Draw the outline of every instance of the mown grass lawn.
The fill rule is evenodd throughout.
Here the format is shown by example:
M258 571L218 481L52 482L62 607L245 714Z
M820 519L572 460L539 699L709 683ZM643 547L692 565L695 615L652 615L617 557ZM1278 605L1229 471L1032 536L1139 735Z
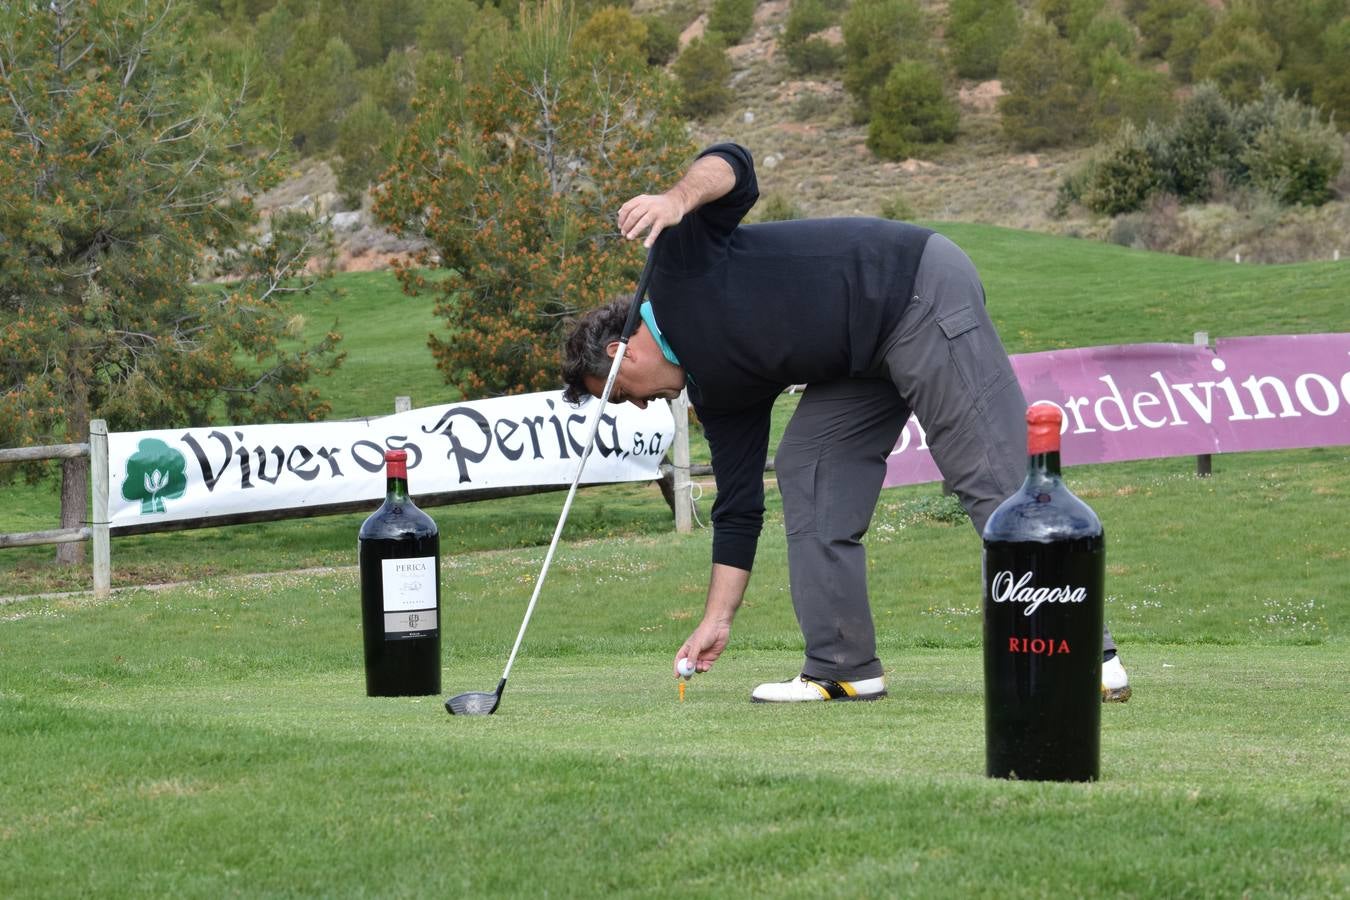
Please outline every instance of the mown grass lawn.
M785 708L750 705L749 688L796 672L801 648L786 589L780 514L772 509L758 565L727 656L677 703L670 656L698 619L709 550L709 534L628 533L565 542L497 715L479 720L447 717L438 697L385 700L364 697L356 570L214 577L163 589L123 589L103 603L81 593L0 606L0 793L3 896L409 896L413 895L858 896L1336 896L1350 889L1346 838L1349 699L1339 688L1347 652L1345 503L1350 475L1345 452L1311 451L1221 458L1210 480L1152 463L1077 468L1068 475L1110 525L1107 611L1136 689L1132 701L1103 709L1102 781L1092 785L1009 783L983 778L978 543L950 501L921 486L886 492L874 526L870 552L875 613L892 696L878 703ZM540 546L450 552L442 562L445 694L495 686L543 556Z

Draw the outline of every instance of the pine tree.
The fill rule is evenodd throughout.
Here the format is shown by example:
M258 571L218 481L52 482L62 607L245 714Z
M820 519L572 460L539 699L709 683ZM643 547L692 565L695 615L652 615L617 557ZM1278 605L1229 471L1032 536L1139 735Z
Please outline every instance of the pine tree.
M620 204L634 195L668 185L689 162L692 150L659 71L610 70L603 57L574 53L571 21L558 0L548 0L535 9L522 8L521 25L490 79L469 85L463 102L441 102L430 92L419 99L423 110L397 149L395 165L376 196L376 214L397 231L426 237L449 276L436 282L437 310L447 329L428 338L434 356L446 379L472 398L557 387L559 350L564 319L631 288L641 263L641 246L621 240L613 220ZM401 277L410 291L426 287L414 270L402 270Z
M48 4L7 4L0 9L0 95L7 99L0 113L0 310L0 446L85 440L90 417L101 416L118 429L204 424L213 417L291 419L315 416L326 408L305 381L320 367L333 364L336 334L307 347L282 300L308 283L291 280L320 245L313 223L299 215L273 218L270 240L261 245L248 231L258 218L250 197L278 176L280 133L242 70L232 84L210 74L190 56L195 40L173 2L57 0ZM70 528L86 520L88 459L79 457L63 464L62 525ZM193 288L206 256L236 257L229 285ZM82 544L64 544L57 559L70 563L82 556Z
M857 103L858 121L867 121L871 114L871 94L885 83L893 65L903 61L929 61L934 57L931 24L916 0L854 0L843 19L844 48L844 85Z
M825 5L824 0L792 0L780 44L788 60L791 70L797 74L824 72L836 68L842 57L842 48L826 40L820 33L835 23L835 13Z
M1215 82L1229 101L1242 103L1258 97L1263 82L1274 78L1280 63L1281 51L1279 46L1262 25L1259 4L1245 0L1238 0L1221 16L1214 31L1205 38L1198 47L1194 73L1196 79Z
M950 142L956 138L959 122L959 110L954 99L949 95L940 72L932 65L920 62L908 62L894 65L884 85L873 92L872 114L866 145L879 156L890 159L903 159L914 154L921 146Z
M713 32L701 38L695 38L686 46L674 63L673 70L680 88L680 113L691 118L703 118L724 111L733 98L728 83L732 69L723 38L720 34Z
M1000 74L1006 93L998 99L1003 133L1016 146L1030 150L1073 143L1081 137L1084 127L1087 77L1077 53L1051 23L1033 20L1023 26L1017 43L1005 52L1000 65Z
M1016 41L1020 15L1015 0L952 0L948 9L947 41L954 70L962 77L976 79L991 79L997 72L1002 54Z

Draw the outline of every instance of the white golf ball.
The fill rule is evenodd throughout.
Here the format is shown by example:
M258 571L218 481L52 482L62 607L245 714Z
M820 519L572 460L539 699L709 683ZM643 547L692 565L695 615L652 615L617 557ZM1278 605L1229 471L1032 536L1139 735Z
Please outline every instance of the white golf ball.
M677 663L677 670L680 676L687 678L692 677L695 673L695 663L691 660L687 658L681 658Z

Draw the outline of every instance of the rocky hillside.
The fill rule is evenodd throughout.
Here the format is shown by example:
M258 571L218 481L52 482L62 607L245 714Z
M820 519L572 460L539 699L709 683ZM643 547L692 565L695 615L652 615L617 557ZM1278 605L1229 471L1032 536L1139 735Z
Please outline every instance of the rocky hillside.
M923 220L976 222L1112 241L1129 246L1214 258L1240 258L1252 262L1282 262L1350 256L1350 174L1348 165L1339 182L1341 199L1322 208L1288 210L1243 199L1185 210L1167 204L1114 221L1090 216L1080 210L1060 219L1051 214L1061 181L1087 159L1087 149L1057 150L1031 154L1012 149L1001 137L995 104L1002 91L998 81L961 84L959 91L962 119L959 140L926 158L891 162L879 160L865 148L866 128L851 123L851 101L838 78L805 80L792 75L777 48L788 9L788 0L763 0L757 7L754 27L743 43L730 49L734 103L725 114L692 126L697 144L732 139L749 147L757 156L763 204L771 199L805 216L872 215L890 214ZM340 271L378 268L416 248L372 226L367 210L339 212L334 177L323 162L311 162L289 183L265 198L265 208L304 202L332 215L340 249L337 264ZM682 45L703 32L706 14L691 24L681 36ZM664 0L638 0L634 11L645 12Z
M777 51L777 39L788 11L788 0L766 0L757 6L756 25L744 44L732 48L734 104L727 115L695 126L699 141L734 139L756 152L763 196L781 195L808 216L878 215L887 204L899 204L921 218L988 222L1026 228L1043 228L1060 180L1081 159L1083 151L1056 151L1042 155L1011 152L999 139L995 102L1002 92L998 81L965 84L960 90L962 121L960 140L931 158L890 162L879 160L865 147L866 127L851 123L852 102L838 79L803 80L793 75ZM682 35L683 42L700 33L707 17L701 17Z

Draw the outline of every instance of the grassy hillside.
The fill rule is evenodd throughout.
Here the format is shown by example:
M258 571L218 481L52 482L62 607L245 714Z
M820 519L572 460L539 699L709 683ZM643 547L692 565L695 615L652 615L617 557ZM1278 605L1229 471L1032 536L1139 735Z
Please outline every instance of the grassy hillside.
M455 399L459 393L446 386L435 367L426 336L438 327L431 293L413 297L405 294L391 271L338 274L309 296L296 299L295 310L305 318L307 335L316 339L332 327L343 335L341 348L347 356L340 369L330 377L316 383L332 407L331 419L384 415L394 411L394 397L408 395L416 406L429 406Z
M930 223L966 249L982 273L991 312L1010 353L1020 353L1060 347L1163 341L1189 343L1194 332L1207 331L1212 338L1245 335L1334 332L1350 330L1350 309L1345 302L1345 281L1350 262L1252 266L1139 251L1108 244L976 225Z
M1263 266L1240 265L1133 250L1109 244L981 225L930 221L924 223L947 234L969 253L984 278L990 310L1010 352L1018 353L1073 346L1162 341L1189 343L1194 331L1208 331L1212 337L1350 330L1350 308L1346 306L1344 282L1350 262ZM333 405L334 419L392 412L394 395L410 395L418 406L445 402L457 396L435 369L425 337L442 326L432 312L433 296L407 297L389 272L341 274L328 283L329 290L297 301L297 309L317 334L335 321L348 356L343 368L319 385Z

